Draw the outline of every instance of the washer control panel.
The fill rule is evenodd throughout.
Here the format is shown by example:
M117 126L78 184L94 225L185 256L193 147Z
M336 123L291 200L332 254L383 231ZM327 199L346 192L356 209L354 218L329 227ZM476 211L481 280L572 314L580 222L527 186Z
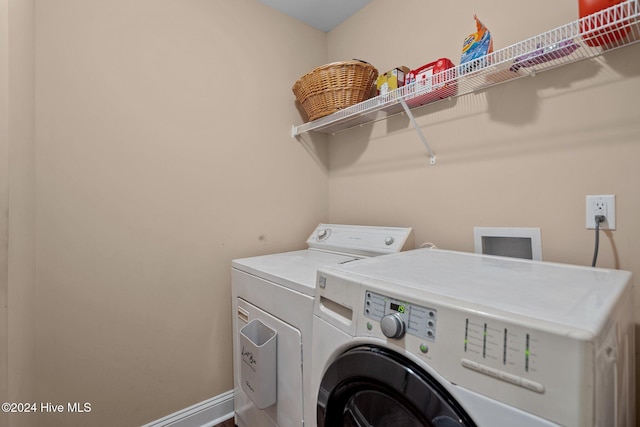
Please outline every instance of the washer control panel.
M365 292L364 311L364 316L381 323L381 327L385 337L401 339L405 333L426 339L435 343L436 338L437 320L437 310L386 296L368 290Z

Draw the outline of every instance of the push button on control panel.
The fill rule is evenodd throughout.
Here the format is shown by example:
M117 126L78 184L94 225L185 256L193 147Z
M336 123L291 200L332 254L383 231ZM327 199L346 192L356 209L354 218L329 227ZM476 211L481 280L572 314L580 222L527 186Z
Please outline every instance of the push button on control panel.
M539 393L543 393L544 391L544 387L540 384L536 382L532 381L529 380L525 378L521 378L521 386L528 389Z
M527 389L539 393L544 393L545 389L543 385L534 381L524 378L477 363L464 358L459 361L463 367L489 376Z
M499 376L500 379L507 382L520 386L521 384L521 378L515 375L513 375L503 371L500 371Z

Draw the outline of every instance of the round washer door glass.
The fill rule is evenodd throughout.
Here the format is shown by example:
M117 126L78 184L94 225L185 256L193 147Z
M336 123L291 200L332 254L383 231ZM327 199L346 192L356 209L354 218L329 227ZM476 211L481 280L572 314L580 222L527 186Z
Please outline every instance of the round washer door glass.
M363 346L349 350L337 358L326 371L320 387L317 406L317 415L318 427L386 427L462 427L476 427L473 421L445 389L432 377L413 362L384 348L372 346Z

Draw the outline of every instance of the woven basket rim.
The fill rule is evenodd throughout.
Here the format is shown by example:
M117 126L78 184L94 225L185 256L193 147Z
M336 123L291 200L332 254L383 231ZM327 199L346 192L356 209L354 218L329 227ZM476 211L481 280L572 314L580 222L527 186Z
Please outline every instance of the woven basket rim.
M369 63L363 61L357 60L350 60L348 61L339 61L326 64L317 67L301 76L294 84L293 87L298 85L306 78L312 74L317 73L318 71L338 66L353 65L358 65L375 70L377 74L377 69Z

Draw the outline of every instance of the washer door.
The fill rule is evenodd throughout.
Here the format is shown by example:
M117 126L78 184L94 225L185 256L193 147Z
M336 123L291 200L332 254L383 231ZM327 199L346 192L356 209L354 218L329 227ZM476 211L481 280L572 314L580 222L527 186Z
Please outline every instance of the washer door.
M373 346L363 346L351 349L336 359L325 372L320 388L317 407L317 415L318 427L356 426L361 427L409 427L413 426L456 427L476 427L471 419L446 390L432 377L417 365L409 360L387 349Z

